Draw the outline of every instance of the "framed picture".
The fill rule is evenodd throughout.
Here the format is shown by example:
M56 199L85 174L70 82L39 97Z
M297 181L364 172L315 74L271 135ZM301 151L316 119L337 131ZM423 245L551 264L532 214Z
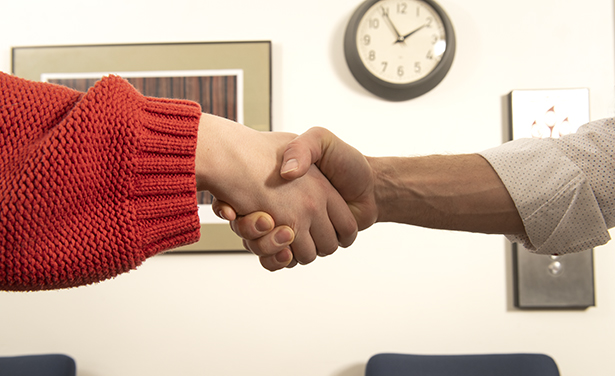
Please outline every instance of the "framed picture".
M589 122L589 89L540 90L516 90L511 92L512 139L527 138L558 138L567 134L574 133L580 126Z
M249 41L245 42L158 44L18 47L12 48L12 73L18 77L64 85L84 92L106 74L115 74L124 78L143 94L147 96L192 100L201 104L202 111L233 120L260 131L271 131L271 41ZM197 197L201 227L201 241L175 250L175 252L214 251L239 251L243 249L241 240L231 231L227 222L216 217L211 210L211 195L207 192L199 192Z
M593 262L593 250L559 256L539 255L531 253L519 244L513 244L513 255L514 302L516 307L527 309L583 309L595 305ZM565 89L563 90L515 90L510 93L511 111L511 139L530 138L558 138L576 132L580 126L589 122L589 89Z

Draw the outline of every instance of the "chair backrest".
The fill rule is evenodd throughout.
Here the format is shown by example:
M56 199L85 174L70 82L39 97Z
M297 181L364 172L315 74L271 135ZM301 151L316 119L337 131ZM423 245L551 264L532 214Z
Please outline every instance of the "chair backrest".
M371 357L367 364L365 376L559 376L559 371L555 362L551 357L541 354L497 354L475 355L421 355L399 354L378 354Z
M46 354L44 355L28 355L22 356L0 357L0 376L76 376L76 364L73 358L62 354Z

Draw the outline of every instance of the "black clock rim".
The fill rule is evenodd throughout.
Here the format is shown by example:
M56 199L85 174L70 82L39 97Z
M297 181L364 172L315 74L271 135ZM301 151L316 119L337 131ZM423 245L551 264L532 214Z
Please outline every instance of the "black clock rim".
M395 84L384 81L373 75L362 63L356 44L356 37L360 20L373 5L382 0L365 0L355 11L348 23L344 38L344 51L347 64L353 76L365 89L382 98L393 101L402 101L412 99L427 93L438 85L445 77L453 63L456 47L456 40L453 25L445 11L434 0L419 0L426 3L434 9L441 19L445 30L447 47L441 60L431 73L419 80L408 84Z

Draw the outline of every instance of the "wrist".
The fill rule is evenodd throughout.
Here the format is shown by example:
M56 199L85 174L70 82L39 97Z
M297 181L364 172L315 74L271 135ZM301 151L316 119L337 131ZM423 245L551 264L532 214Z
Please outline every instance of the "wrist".
M207 190L218 199L231 205L238 214L245 214L262 209L260 203L273 201L272 197L273 188L286 181L279 176L283 150L286 144L296 136L290 134L270 132L260 132L230 120L209 114L203 114L199 127L196 155L195 171L198 190Z
M374 182L374 198L377 211L377 217L376 222L401 222L399 215L404 211L400 205L404 202L408 201L408 196L412 196L412 192L409 188L409 182L403 182L404 175L403 170L399 164L405 162L402 158L392 157L366 157L373 172Z
M234 122L214 115L203 113L200 119L196 151L196 157L195 168L197 191L211 190L216 182L220 182L224 177L224 169L229 158L227 154L235 149L234 142L228 137L235 132L234 127L238 125Z

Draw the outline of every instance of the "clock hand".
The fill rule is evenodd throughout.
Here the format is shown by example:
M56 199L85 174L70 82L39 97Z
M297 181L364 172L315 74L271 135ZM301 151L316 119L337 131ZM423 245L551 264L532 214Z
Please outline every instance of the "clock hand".
M396 36L397 39L395 43L402 42L404 42L404 37L402 37L393 23L389 17L388 12L383 8L385 7L381 7L382 11L382 15L385 20L389 26Z
M427 24L423 25L409 33L403 36L400 36L396 42L394 43L397 43L404 42L406 38L410 37L412 35L427 26Z

